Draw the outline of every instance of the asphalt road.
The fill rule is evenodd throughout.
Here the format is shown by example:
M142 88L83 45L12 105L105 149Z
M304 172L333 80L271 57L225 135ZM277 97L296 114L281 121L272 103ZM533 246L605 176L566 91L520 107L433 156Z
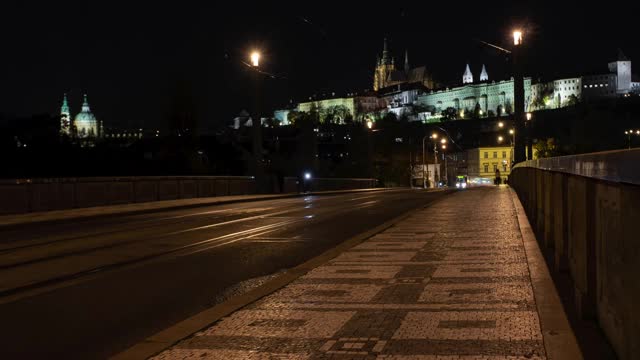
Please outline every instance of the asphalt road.
M353 236L413 209L420 208L443 196L445 192L426 192L417 190L384 191L261 201L132 215L127 215L0 229L0 359L56 358L73 359L102 359L119 352L155 333L233 296L250 290L283 271L316 256Z

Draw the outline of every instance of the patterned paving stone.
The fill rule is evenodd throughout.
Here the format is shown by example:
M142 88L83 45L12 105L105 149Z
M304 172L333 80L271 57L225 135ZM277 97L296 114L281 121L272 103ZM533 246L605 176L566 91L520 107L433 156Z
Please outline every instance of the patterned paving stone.
M287 286L231 315L158 355L155 359L261 359L464 360L491 360L546 359L546 355L524 249L513 205L505 188L489 188L455 193L426 209L417 211L405 220L307 273Z
M382 262L389 261L408 261L412 259L417 252L415 251L407 252L405 251L401 252L379 251L348 251L336 257L335 261L358 261L362 260L367 261L378 261Z
M426 245L426 241L404 242L399 242L377 241L367 241L353 248L352 250L418 250L422 248Z
M392 278L401 270L401 266L341 266L338 265L334 266L323 266L315 269L303 277L308 279L319 278L326 278L330 279L343 278L383 279L388 279Z
M533 303L534 301L531 285L525 282L518 283L489 283L455 284L427 284L417 302L439 302L448 303L471 302L489 302L493 301L510 302L524 302Z
M264 302L346 302L350 303L355 302L370 302L379 292L384 287L380 285L362 284L292 284L273 295L268 297Z
M284 337L289 338L329 338L338 330L355 314L351 311L337 312L328 311L324 312L289 310L241 310L224 319L216 326L199 333L199 335L226 336Z
M518 263L513 263L511 264L502 264L498 266L490 264L483 265L469 264L445 265L440 266L433 274L433 278L442 277L462 277L466 278L473 277L492 277L515 276L524 276L528 275L528 269L526 264Z
M258 360L305 360L310 358L310 354L288 354L268 353L252 351L223 350L217 349L213 350L203 349L172 349L152 358L154 360L177 359L218 359L222 360L233 359Z
M435 313L415 312L408 313L399 329L394 335L393 339L429 339L476 340L542 340L537 313L533 312L455 312L451 311Z

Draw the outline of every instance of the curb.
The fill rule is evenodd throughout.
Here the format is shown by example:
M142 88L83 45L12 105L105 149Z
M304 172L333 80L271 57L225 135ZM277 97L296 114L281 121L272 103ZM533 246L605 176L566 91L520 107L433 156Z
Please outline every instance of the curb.
M363 192L390 191L402 188L371 188L367 189L338 190L304 193L294 193L278 195L256 195L250 198L232 199L227 200L221 199L214 200L192 204L179 204L162 207L146 209L133 209L113 212L102 214L89 214L85 215L79 214L72 216L65 217L61 215L59 218L47 219L30 219L26 217L36 213L30 213L0 216L0 229L4 230L23 226L59 223L81 219L105 218L123 215L135 215L144 214L161 211L165 211L186 209L209 206L226 205L236 203L284 199L308 196L324 196ZM25 219L5 220L1 219L4 217L19 217L25 215ZM107 205L112 206L151 204L158 202L149 202L147 203L136 203L117 205ZM82 208L73 208L75 209L53 210L54 211L80 210ZM83 208L89 210L95 210L100 207ZM192 199L176 199L179 200L197 200L197 197Z
M584 359L578 345L573 331L570 325L545 261L523 207L514 190L509 188L510 194L516 211L518 223L523 240L535 301L538 312L545 350L547 354L547 358L551 360L560 359Z
M410 216L418 208L414 208L367 231L350 238L331 249L299 265L288 270L281 275L256 288L199 313L170 327L155 334L110 358L114 360L133 360L146 359L159 353L188 337L236 311L284 287L313 269L324 264L350 248L385 230ZM425 208L445 199L444 197L434 200L420 208Z

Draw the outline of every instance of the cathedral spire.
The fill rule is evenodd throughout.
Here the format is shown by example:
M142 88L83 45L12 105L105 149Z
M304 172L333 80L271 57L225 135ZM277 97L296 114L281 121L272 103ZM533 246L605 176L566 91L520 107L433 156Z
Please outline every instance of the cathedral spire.
M384 41L383 54L382 59L382 63L385 64L389 64L389 55L387 38L385 36Z
M480 76L480 81L487 81L489 80L485 65L483 63L482 70Z
M405 54L404 69L406 73L408 73L410 69L409 61L408 56L408 49L405 50Z
M467 64L466 67L465 71L463 75L463 84L472 83L473 83L473 76L470 69L469 64Z

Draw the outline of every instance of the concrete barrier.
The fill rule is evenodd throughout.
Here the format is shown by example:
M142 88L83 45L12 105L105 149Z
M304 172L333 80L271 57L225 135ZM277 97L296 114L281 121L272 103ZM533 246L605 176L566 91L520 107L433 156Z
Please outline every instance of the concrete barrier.
M640 299L640 237L637 233L640 223L640 168L640 150L626 150L538 160L521 163L514 167L510 179L510 184L516 191L534 228L541 247L554 248L554 271L568 271L573 281L576 309L582 317L595 319L621 359L639 359L640 353L640 313L637 309Z
M256 183L254 177L226 176L174 176L172 177L105 177L83 178L22 179L0 180L0 214L14 214L88 207L167 200L233 195L247 195L256 194ZM312 191L363 189L377 187L376 179L350 179L316 178L308 180L304 187L299 185L297 178L285 178L284 190L287 194L305 190Z

